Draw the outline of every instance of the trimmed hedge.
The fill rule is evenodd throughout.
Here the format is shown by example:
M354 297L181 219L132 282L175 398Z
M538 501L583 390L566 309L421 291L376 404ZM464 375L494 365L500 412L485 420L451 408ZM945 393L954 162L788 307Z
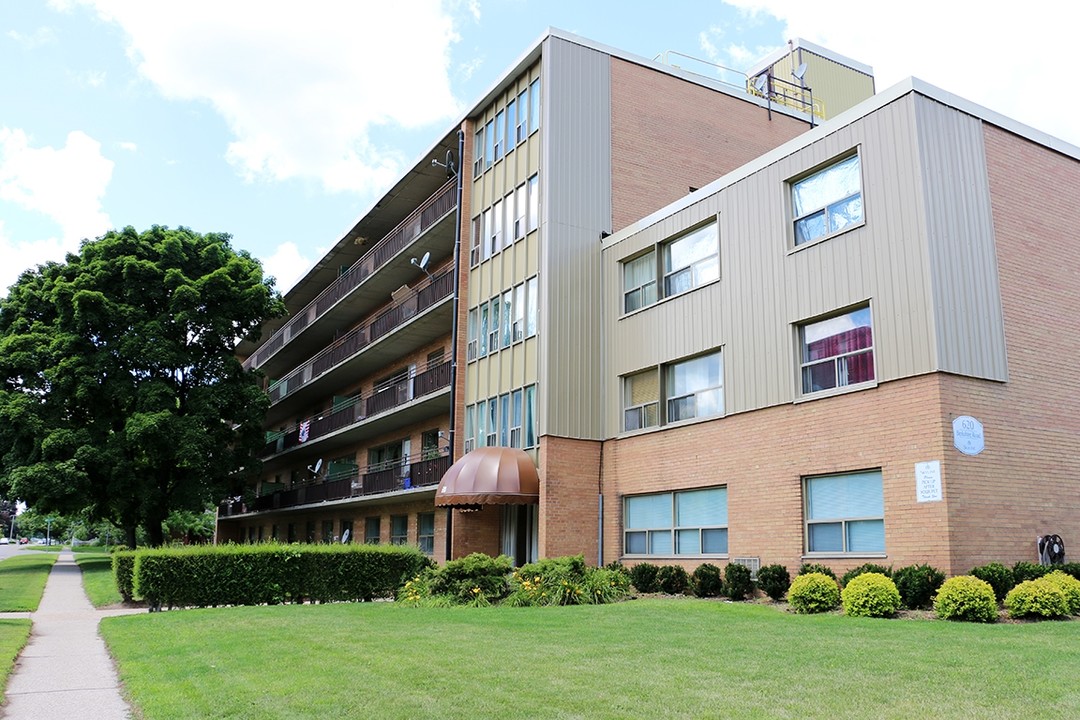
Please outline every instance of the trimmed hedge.
M852 577L840 594L845 615L881 618L894 616L901 606L901 597L892 579L882 573L865 572Z
M928 564L904 566L896 571L892 578L900 594L903 605L909 609L925 609L932 607L934 596L945 580L945 574Z
M941 619L992 623L998 619L998 608L994 590L990 583L972 575L953 577L946 581L939 590L934 603L935 614Z
M131 602L134 598L133 581L134 577L135 551L124 550L112 553L112 569L117 588L124 602Z
M758 572L758 585L774 602L783 600L791 584L790 574L785 566L778 564L772 564L761 567Z
M1015 585L1016 581L1012 570L1000 563L995 562L973 568L968 575L984 581L992 587L997 602L1002 602L1007 594Z
M1068 612L1072 615L1080 615L1080 581L1065 572L1058 570L1054 570L1043 577L1044 581L1058 586L1065 594Z
M659 588L657 581L657 575L659 571L659 567L650 563L645 562L637 564L630 568L630 574L631 582L638 592L645 593L650 593L657 592Z
M392 597L405 580L430 565L430 560L417 549L403 546L347 545L287 545L267 544L252 546L207 546L142 550L134 552L133 593L145 599L151 606L186 607L275 604L306 601L321 602L371 600L378 597Z
M725 569L724 592L733 600L743 600L754 593L754 585L749 568L741 564L729 562Z
M709 563L704 563L697 567L692 575L692 586L695 595L699 597L716 597L722 595L724 591L722 572L716 565Z
M1043 578L1021 582L1008 592L1004 602L1009 618L1059 618L1069 615L1069 603L1062 587L1052 581L1048 581Z
M787 597L792 609L798 613L814 613L827 612L836 608L840 601L840 590L835 578L819 572L811 572L798 575L791 584Z
M690 576L685 569L680 566L674 565L666 565L660 567L657 572L656 579L656 584L661 592L672 595L680 595L685 593L690 585Z

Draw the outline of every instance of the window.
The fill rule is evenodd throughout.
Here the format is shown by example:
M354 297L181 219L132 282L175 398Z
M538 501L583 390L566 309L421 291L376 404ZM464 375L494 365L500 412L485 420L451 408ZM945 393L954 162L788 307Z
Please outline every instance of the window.
M513 290L506 290L502 296L502 308L501 315L502 319L501 346L505 348L510 346L511 342L511 329L513 314L512 299L513 301Z
M504 214L502 201L496 201L491 209L492 219L490 230L490 242L489 255L493 255L499 251L502 247L503 225Z
M505 112L501 109L496 115L494 123L495 132L494 145L494 153L493 157L496 162L502 158L505 150L505 142L504 138L505 126Z
M485 303L479 307L480 315L479 342L478 356L483 357L487 355L488 349L489 305Z
M488 431L486 441L486 446L493 447L497 445L498 419L498 409L497 398L492 398L487 401L488 413Z
M538 278L534 277L526 281L526 293L527 297L526 306L526 318L525 333L526 337L531 337L537 335L538 295Z
M538 228L538 208L539 202L538 179L538 175L534 175L527 180L527 197L528 201L527 224L527 231L530 232Z
M390 544L395 545L405 545L408 541L407 535L408 531L408 517L405 515L392 515L390 519L391 520L390 537Z
M490 320L487 347L488 352L495 352L499 350L500 334L500 300L497 298L490 301Z
M855 154L792 184L792 203L794 218L795 246L838 233L861 222L863 218L860 159L859 155Z
M515 390L512 394L512 413L510 423L509 446L516 448L522 448L522 390Z
M305 522L305 534L306 542L313 544L316 542L316 522L313 520Z
M470 254L470 263L473 267L480 262L481 246L483 239L482 216L478 215L473 221L472 228L472 240Z
M324 520L322 523L322 542L326 544L331 544L334 540L334 531L333 533L334 524L333 520Z
M365 520L365 531L364 542L367 544L379 544L380 540L380 517L376 516L374 517L367 517Z
M476 410L475 406L471 405L465 408L465 429L464 452L468 453L476 447L475 435L476 431Z
M477 308L472 308L468 313L467 326L468 330L467 359L469 361L475 360L478 356L478 325L477 321L478 313Z
M508 103L506 109L506 150L509 151L513 149L516 144L516 127L517 123L516 116L516 108L515 99L511 98Z
M840 387L873 381L875 377L873 355L872 322L869 307L863 307L842 315L803 325L800 330L802 393L808 394Z
M477 426L476 431L476 447L482 447L486 446L487 433L486 431L487 407L485 401L481 401L476 407Z
M340 538L342 543L348 543L353 541L353 521L350 519L342 519L340 522Z
M530 123L529 130L530 134L539 129L540 123L540 79L535 79L530 85L529 91L530 95Z
M623 264L624 288L624 312L628 313L650 304L655 303L657 299L656 276L656 259L655 252L651 252Z
M478 176L484 171L484 131L482 126L476 130L474 142L474 167L473 172L474 176Z
M482 230L483 236L481 248L481 260L487 260L493 254L494 238L494 224L492 214L494 209L488 208L482 212Z
M665 389L667 422L674 422L699 417L704 417L723 414L723 390L721 353L717 352L667 366L665 370Z
M624 508L624 553L628 555L722 555L728 553L728 529L727 489L723 487L678 492L626 497Z
M524 443L524 448L531 448L537 445L536 409L535 404L535 395L536 385L530 385L524 389L524 401L525 409L524 430L525 434Z
M881 471L865 472L806 478L804 484L807 552L836 554L849 553L885 553L883 488Z
M718 234L718 223L712 222L664 245L663 250L664 274L664 297L670 296L698 287L719 277Z
M485 170L492 166L494 158L494 144L495 140L494 125L494 121L489 120L486 125L484 131L485 144L484 159L485 159L484 166Z
M519 112L516 129L516 140L519 144L524 141L527 135L528 115L528 87L518 95L518 103Z
M510 447L509 432L510 408L510 398L509 394L503 394L499 396L499 412L500 418L499 445L503 447Z
M417 542L420 550L424 553L430 555L434 553L435 519L435 513L419 513L417 516Z
M624 431L630 431L658 425L659 421L659 375L655 369L650 369L624 378L623 386L624 398Z
M525 284L524 283L517 285L514 289L513 312L512 341L516 342L524 338L525 326L525 311L526 307Z
M513 224L514 240L521 239L525 234L527 209L526 184L523 183L515 189L514 198L514 220Z

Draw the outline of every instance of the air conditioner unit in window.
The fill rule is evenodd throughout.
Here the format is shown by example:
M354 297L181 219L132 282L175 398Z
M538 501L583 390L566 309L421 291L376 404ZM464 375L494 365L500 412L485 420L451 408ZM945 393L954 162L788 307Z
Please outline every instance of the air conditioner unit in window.
M760 558L756 557L735 557L730 560L731 563L739 564L748 568L751 573L751 580L756 581L758 572L760 568Z

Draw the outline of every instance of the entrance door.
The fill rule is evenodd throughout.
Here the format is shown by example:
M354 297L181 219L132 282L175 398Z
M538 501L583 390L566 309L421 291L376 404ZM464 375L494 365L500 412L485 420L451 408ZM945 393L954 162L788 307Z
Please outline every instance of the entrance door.
M511 557L516 568L528 563L535 562L538 558L538 504L530 505L509 505L503 506L502 528L502 553Z

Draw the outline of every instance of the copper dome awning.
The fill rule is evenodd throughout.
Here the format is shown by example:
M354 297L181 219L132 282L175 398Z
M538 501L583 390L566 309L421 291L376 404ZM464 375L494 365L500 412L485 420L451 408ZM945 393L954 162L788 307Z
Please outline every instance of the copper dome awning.
M530 504L539 502L539 480L536 467L529 455L520 449L501 447L482 447L469 452L451 466L442 477L435 498L435 506L475 508L484 505Z

